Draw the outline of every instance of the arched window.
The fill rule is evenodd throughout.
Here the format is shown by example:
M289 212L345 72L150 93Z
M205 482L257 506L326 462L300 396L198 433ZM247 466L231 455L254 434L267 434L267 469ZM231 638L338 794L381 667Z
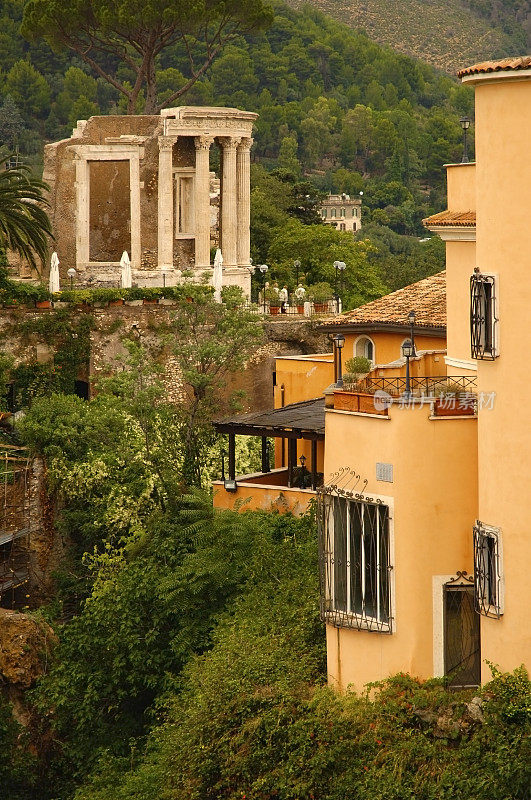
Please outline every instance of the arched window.
M373 341L369 337L365 336L361 336L355 341L354 351L354 355L368 358L374 365L375 362L375 349Z

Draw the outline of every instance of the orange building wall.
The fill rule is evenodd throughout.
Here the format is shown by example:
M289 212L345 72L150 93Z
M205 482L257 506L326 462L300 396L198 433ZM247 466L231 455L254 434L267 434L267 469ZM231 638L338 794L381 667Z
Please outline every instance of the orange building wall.
M476 165L473 161L469 163L449 164L446 165L448 204L448 211L458 212L476 211Z
M284 485L274 485L277 475L273 472L266 475L245 476L239 479L236 492L226 492L222 481L213 481L213 504L215 508L220 509L236 510L241 512L254 510L290 512L296 515L304 514L316 493L310 489L289 488ZM282 476L279 476L280 480L285 480L285 471L282 469Z
M376 365L383 365L401 358L401 346L404 340L409 338L409 333L396 333L384 331L376 331L372 333L345 333L344 360L346 361L356 355L355 347L357 339L361 337L367 337L373 340L375 350L374 357ZM446 341L444 336L440 337L420 335L414 337L417 350L445 349L446 345Z
M478 361L479 391L496 392L494 408L479 410L479 517L483 522L500 527L502 534L505 581L505 613L500 620L481 618L482 656L509 670L524 662L531 668L531 638L529 620L531 593L529 574L530 542L529 508L531 465L531 426L527 417L527 366L531 349L531 274L530 270L531 230L528 201L531 184L530 132L531 126L531 78L514 79L503 77L476 83L477 219L477 262L482 272L498 274L499 328L500 355L494 362ZM491 674L484 664L485 679Z
M302 356L276 358L276 384L274 390L274 406L278 408L289 404L317 398L323 395L324 390L334 381L334 374L333 353Z
M476 243L472 241L447 241L446 246L447 315L447 347L448 357L469 362L471 367L476 363L471 359L470 328L470 279L476 265ZM473 370L466 369L460 364L459 374L472 374ZM449 363L448 374L456 374L456 368Z
M366 494L393 498L393 564L395 631L391 635L326 626L329 682L344 690L350 683L358 690L368 683L403 670L428 679L434 672L433 575L455 575L457 570L473 571L471 531L477 511L477 434L475 417L429 420L430 407L417 405L414 409L391 408L389 419L332 410L326 412L326 434L325 479L341 467L348 466L368 480ZM392 463L394 470L394 483L377 482L375 478L376 462Z

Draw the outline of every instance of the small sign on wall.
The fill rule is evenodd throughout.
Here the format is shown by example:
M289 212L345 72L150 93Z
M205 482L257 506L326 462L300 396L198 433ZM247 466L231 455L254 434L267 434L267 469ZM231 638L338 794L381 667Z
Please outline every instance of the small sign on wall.
M376 480L386 482L393 482L393 464L377 462L376 465Z

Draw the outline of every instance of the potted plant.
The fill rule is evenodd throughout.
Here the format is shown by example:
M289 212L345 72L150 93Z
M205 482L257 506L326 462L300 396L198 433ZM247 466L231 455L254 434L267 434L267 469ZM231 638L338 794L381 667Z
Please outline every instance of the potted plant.
M270 314L273 315L277 315L280 313L281 303L279 296L278 290L272 287L267 289L265 297L269 304Z
M299 284L293 293L292 298L292 303L297 309L297 313L300 315L304 315L304 305L306 298L306 291L302 284Z
M372 368L372 364L370 360L363 356L356 356L344 362L346 371L343 375L343 384L350 390L354 390L359 381L366 377Z
M475 401L475 393L467 392L459 385L450 381L437 386L435 393L434 412L435 416L472 416L476 414Z
M309 287L309 291L310 297L314 304L314 309L316 313L326 313L329 309L329 302L333 295L332 289L329 283L325 282L321 282Z
M119 289L109 289L108 292L109 302L109 306L120 306L124 305L123 290Z
M144 290L140 287L131 287L133 288L124 289L123 292L124 299L127 306L139 306L143 304L143 300Z

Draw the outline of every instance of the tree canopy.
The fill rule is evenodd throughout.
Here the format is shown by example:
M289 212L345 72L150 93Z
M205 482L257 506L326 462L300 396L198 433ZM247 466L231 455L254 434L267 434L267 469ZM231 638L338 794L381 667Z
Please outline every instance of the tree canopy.
M127 98L127 113L157 113L157 92L156 59L163 50L177 43L183 45L187 55L188 77L164 101L170 104L186 93L207 70L226 43L243 34L258 30L272 21L272 10L260 0L134 0L73 0L66 5L59 0L30 0L25 7L22 32L29 37L42 37L53 47L70 49L97 74ZM125 74L120 75L118 64L125 65Z

